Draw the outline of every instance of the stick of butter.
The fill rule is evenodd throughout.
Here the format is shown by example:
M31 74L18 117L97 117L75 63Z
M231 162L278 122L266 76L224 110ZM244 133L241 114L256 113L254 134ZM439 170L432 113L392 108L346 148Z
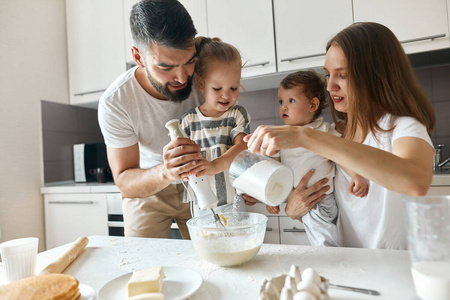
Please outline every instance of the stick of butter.
M162 293L163 285L163 281L165 277L163 269L160 265L157 267L152 267L132 272L133 274L128 282L128 297L134 296L147 293Z

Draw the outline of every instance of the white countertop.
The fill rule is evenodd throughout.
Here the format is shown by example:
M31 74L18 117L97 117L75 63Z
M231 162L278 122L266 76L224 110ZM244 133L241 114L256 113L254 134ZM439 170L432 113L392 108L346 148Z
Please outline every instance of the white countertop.
M107 282L121 275L135 270L157 265L166 266L181 266L190 268L201 274L203 282L200 288L190 299L257 299L260 287L264 280L288 272L291 264L296 264L303 270L308 267L316 269L320 275L329 279L331 283L378 290L382 296L373 296L329 288L330 299L404 299L411 300L416 298L410 270L408 251L346 248L334 248L288 245L263 244L257 256L245 264L237 267L229 268L218 267L203 260L197 255L190 241L180 240L92 236L86 250L63 272L75 276L81 283L89 285L97 291ZM67 244L38 254L37 271L44 269L48 264L71 245Z
M41 194L74 193L120 193L119 189L113 182L101 183L92 182L84 183L79 183L72 181L65 181L61 182L48 183L46 184L40 189ZM432 186L450 186L450 173L448 174L435 174L433 177Z
M40 189L41 194L51 194L51 193L55 194L62 193L120 193L119 188L112 182L102 183L92 182L80 183L72 181L65 181L61 182L48 183L46 184Z

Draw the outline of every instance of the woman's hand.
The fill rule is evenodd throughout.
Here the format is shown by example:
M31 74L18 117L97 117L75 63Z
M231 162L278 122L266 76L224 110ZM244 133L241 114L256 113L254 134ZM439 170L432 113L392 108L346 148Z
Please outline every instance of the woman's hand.
M244 141L247 142L248 150L254 153L259 153L262 155L266 155L270 156L278 153L280 149L295 148L300 147L300 134L301 130L303 130L302 126L292 126L286 125L284 126L258 126L254 133L244 137Z
M314 174L315 170L313 169L308 172L301 180L297 186L293 190L289 196L287 200L287 204L285 210L286 214L292 219L297 220L301 220L301 217L311 210L317 203L324 199L326 195L325 193L329 190L330 186L323 186L328 182L328 178L323 178L308 188L306 188L307 184L309 180Z

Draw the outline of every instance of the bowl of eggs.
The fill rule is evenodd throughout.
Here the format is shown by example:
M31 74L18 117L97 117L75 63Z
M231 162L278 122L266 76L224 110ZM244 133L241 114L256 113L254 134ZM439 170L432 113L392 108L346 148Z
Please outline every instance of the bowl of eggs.
M193 218L187 221L187 225L194 248L200 257L209 262L219 266L228 267L240 265L250 260L256 256L263 242L265 234L267 221L267 216L258 213L242 212L230 212L219 215L223 226L218 226L212 214Z

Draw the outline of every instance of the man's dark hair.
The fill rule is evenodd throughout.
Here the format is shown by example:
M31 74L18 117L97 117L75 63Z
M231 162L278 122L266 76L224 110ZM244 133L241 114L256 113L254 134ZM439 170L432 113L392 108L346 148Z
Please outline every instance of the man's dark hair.
M193 45L195 36L197 32L195 28L192 20L189 14L183 5L176 0L142 0L135 4L132 9L130 16L130 24L132 36L135 45L139 51L147 51L152 43L176 49L185 49Z

